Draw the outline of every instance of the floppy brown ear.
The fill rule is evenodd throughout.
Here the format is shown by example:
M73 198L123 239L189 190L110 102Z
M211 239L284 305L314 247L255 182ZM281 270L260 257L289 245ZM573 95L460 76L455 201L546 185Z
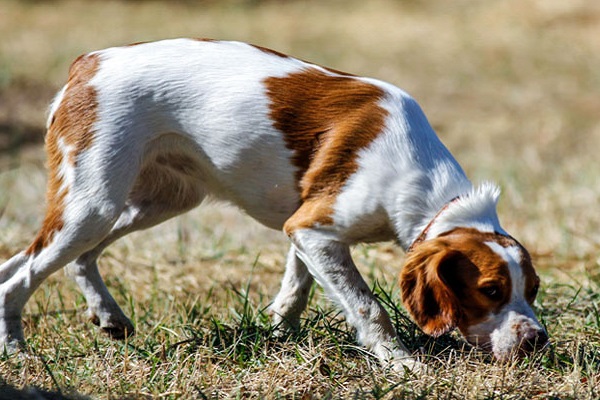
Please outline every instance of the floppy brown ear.
M452 265L460 253L450 250L444 243L434 240L424 242L409 252L400 276L400 284L403 303L415 321L425 333L437 337L456 327L460 318L460 312L459 301L454 293L444 281L442 277L443 270Z

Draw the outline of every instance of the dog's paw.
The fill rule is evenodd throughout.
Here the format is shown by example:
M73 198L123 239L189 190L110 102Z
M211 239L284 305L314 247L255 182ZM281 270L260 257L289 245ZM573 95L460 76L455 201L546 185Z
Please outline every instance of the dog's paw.
M391 370L395 373L404 374L409 374L420 375L428 373L428 366L415 358L411 357L405 357L396 359L390 361L389 366Z
M282 313L271 306L268 310L268 314L271 318L271 323L273 327L273 332L276 337L283 337L287 336L291 333L299 331L300 327L300 318L293 316L282 316Z
M20 353L27 348L26 347L24 340L21 338L2 337L4 338L0 338L0 356L12 356Z
M100 327L104 333L113 339L123 339L126 337L131 336L134 332L134 327L131 321L123 315L110 315L105 318L100 318L97 314L90 310L88 310L88 319L94 324Z
M25 344L21 322L21 315L13 317L4 317L0 318L0 355L12 355L17 353L21 350L25 348Z
M401 342L398 342L385 345L381 343L371 349L378 358L382 367L387 371L397 374L410 374L419 375L427 372L428 367L418 359L416 355L412 355Z

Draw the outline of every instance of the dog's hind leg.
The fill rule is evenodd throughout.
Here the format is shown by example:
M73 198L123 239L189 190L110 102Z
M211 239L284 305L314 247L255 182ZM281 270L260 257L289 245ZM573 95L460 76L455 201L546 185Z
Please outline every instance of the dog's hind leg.
M80 255L98 245L110 231L125 204L117 197L106 196L107 190L99 190L92 195L88 189L88 185L81 185L77 172L72 170L74 178L64 181L60 188L48 191L47 210L41 229L30 246L10 259L0 267L0 275L2 279L0 286L0 347L6 346L7 351L13 351L23 339L21 323L21 315L23 307L34 291L47 277Z
M84 253L66 267L66 274L77 283L85 298L88 305L87 315L90 321L99 326L113 338L122 338L133 333L134 329L133 325L120 308L108 290L99 272L97 264L97 258L106 247L119 238L134 230L136 218L141 213L134 207L128 206L121 214L115 225L106 238L93 249Z
M105 248L118 239L134 231L149 228L199 205L205 196L203 186L199 181L173 167L173 163L166 160L185 160L185 156L160 157L161 164L152 159L146 162L140 173L127 201L127 205L107 237L93 249L81 255L65 269L67 273L80 287L88 304L88 318L113 338L122 338L133 333L134 327L109 292L98 271L97 258ZM188 158L186 168L193 168L194 162Z

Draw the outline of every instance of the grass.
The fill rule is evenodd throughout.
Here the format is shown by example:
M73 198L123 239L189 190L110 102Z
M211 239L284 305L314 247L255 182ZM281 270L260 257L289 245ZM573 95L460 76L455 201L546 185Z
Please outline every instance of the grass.
M177 36L211 37L249 41L341 70L382 78L408 90L421 104L438 133L474 181L493 179L504 188L499 210L503 225L532 251L543 284L536 305L553 343L551 350L514 363L499 364L467 345L454 333L434 340L422 334L407 318L400 304L395 282L404 254L390 243L357 246L352 252L360 270L391 314L400 336L410 349L423 355L431 370L415 375L385 372L355 341L353 334L336 310L316 287L299 332L286 337L276 336L264 311L277 291L282 274L287 243L282 234L265 229L230 207L211 203L151 230L130 235L110 247L100 259L101 270L114 297L136 324L136 334L125 341L111 341L84 319L85 299L61 271L44 283L27 305L24 320L30 354L0 359L0 400L52 395L56 398L206 398L531 399L595 399L600 397L600 305L600 158L600 100L600 7L592 2L509 0L496 2L456 1L219 1L190 2L128 1L30 1L0 0L0 165L0 261L28 245L42 219L45 176L41 146L46 105L63 82L70 62L80 53L112 45Z
M277 337L263 312L268 299L250 289L253 277L241 288L220 288L222 304L214 305L214 293L170 299L165 295L135 301L124 291L116 290L121 304L131 304L137 331L135 336L125 341L110 341L80 320L63 302L66 295L78 296L74 289L57 282L45 286L36 297L26 320L31 356L3 358L1 365L4 377L20 383L33 382L44 388L65 393L83 388L95 388L94 394L119 398L125 395L136 398L146 396L210 398L223 396L232 397L298 397L411 398L594 398L598 396L600 361L597 318L586 318L598 298L598 281L594 290L583 290L573 285L554 285L547 287L540 296L540 308L554 341L553 350L513 364L497 365L487 356L465 346L455 334L447 335L434 341L419 332L392 300L396 297L393 288L376 285L375 290L390 312L400 335L413 351L422 352L431 368L431 374L398 376L382 370L366 352L356 345L352 333L335 311L320 299L314 299L299 332L284 338ZM83 310L82 298L75 301L75 309ZM128 284L112 282L113 289Z

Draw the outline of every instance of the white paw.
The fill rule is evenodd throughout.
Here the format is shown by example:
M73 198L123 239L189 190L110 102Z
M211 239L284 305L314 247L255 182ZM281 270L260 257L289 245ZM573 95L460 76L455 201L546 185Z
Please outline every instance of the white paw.
M428 369L427 365L419 361L413 357L403 357L391 360L389 364L393 372L402 374L409 373L420 375L428 373Z
M115 314L96 313L88 309L87 314L89 320L94 324L98 326L109 336L114 339L123 339L126 337L131 336L134 332L134 327L131 321L124 315L120 312Z
M17 353L24 345L24 338L22 329L20 316L16 317L4 317L0 318L0 354L9 354L9 355Z
M9 355L13 355L17 353L25 347L25 343L22 337L17 339L5 336L0 337L0 356Z
M300 319L297 317L284 317L279 311L275 311L274 307L269 307L268 314L270 315L272 323L276 336L284 336L290 332L298 331L300 327Z
M421 362L407 350L405 346L399 341L395 343L393 342L386 345L380 343L372 348L372 350L379 359L382 366L396 373L404 374L406 373L421 374L427 372L427 366Z

